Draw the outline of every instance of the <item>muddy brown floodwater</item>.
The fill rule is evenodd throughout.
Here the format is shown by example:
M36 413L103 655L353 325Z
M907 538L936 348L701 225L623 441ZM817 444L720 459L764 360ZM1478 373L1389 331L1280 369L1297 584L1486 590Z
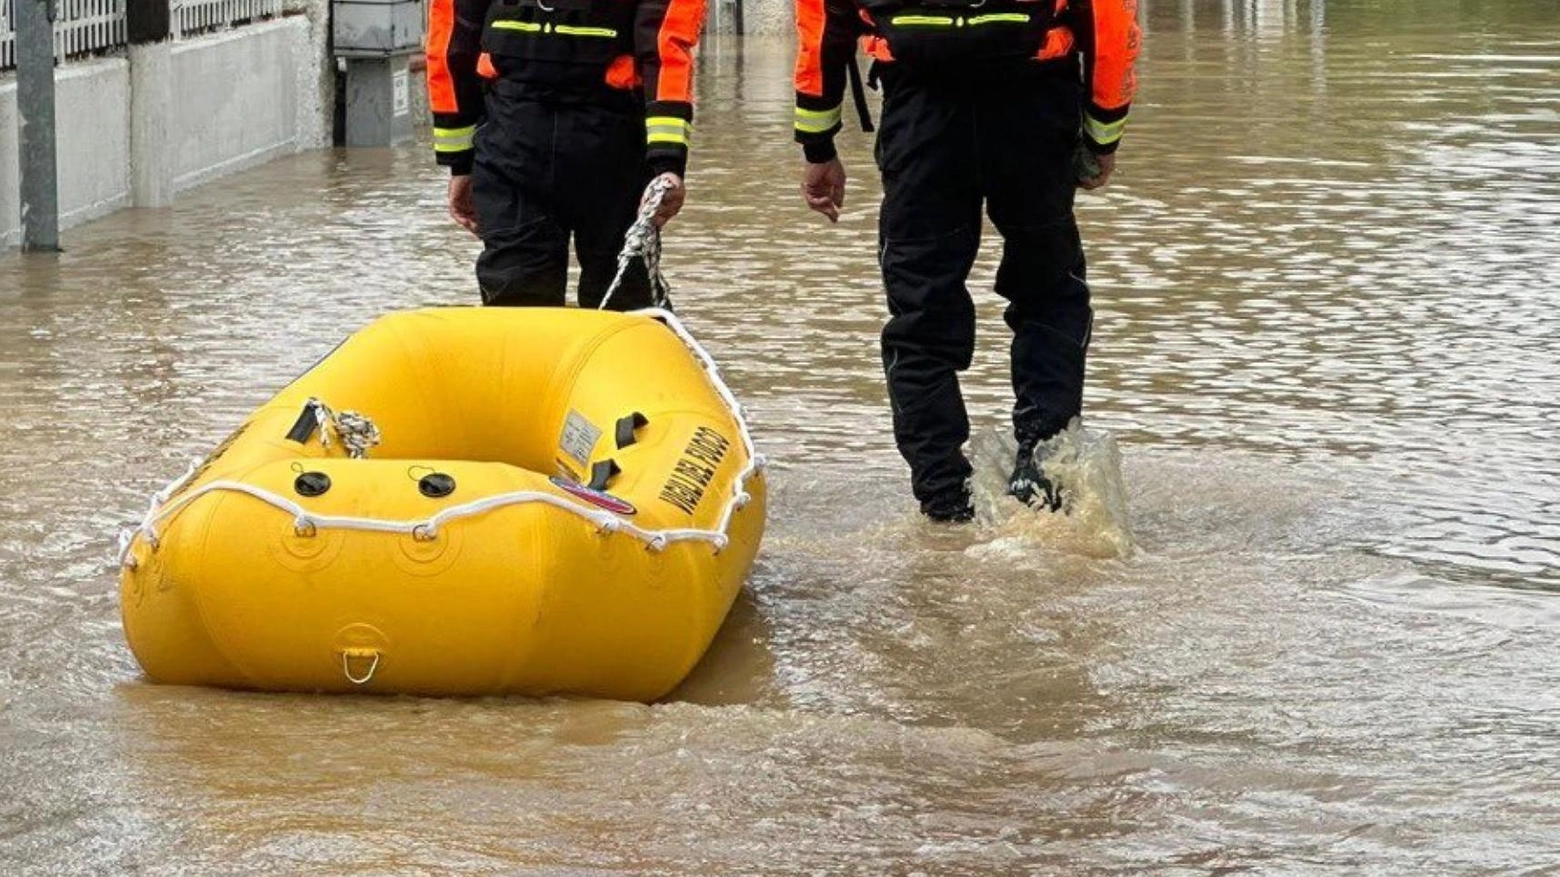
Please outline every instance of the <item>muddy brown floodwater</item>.
M917 522L890 434L874 339L883 314L873 256L875 185L865 136L842 138L854 185L848 215L832 229L798 205L786 42L710 40L690 203L665 256L683 314L723 363L775 465L770 530L756 571L710 655L685 686L662 704L291 697L154 687L141 680L120 630L113 544L148 495L343 335L390 308L471 301L472 242L447 222L427 148L304 154L192 191L170 210L124 212L67 233L60 258L0 256L0 870L7 874L422 873L664 874L1397 873L1553 873L1560 860L1560 29L1553 0L1469 2L1146 2L1142 88L1114 187L1080 201L1098 313L1080 458L1094 511L1063 521L1033 520L984 495L980 527L939 530ZM989 246L976 273L983 346L968 381L983 486L1000 474L1006 350Z

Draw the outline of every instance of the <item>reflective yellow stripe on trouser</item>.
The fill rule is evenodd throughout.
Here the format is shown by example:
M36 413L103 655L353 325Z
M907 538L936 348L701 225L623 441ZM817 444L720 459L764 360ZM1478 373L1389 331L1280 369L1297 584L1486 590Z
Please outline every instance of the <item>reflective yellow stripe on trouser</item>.
M1085 114L1083 121L1084 130L1089 139L1098 144L1107 145L1114 143L1121 138L1127 121L1125 117L1116 121L1107 123L1100 122Z
M433 128L434 147L436 152L463 152L473 148L476 126L467 126L460 128Z
M692 124L686 120L676 117L647 117L646 123L647 129L647 140L648 144L666 143L682 145L686 147L689 143L692 132Z
M842 106L837 106L831 109L819 111L805 109L797 107L795 113L795 130L805 133L826 133L841 123L842 111Z

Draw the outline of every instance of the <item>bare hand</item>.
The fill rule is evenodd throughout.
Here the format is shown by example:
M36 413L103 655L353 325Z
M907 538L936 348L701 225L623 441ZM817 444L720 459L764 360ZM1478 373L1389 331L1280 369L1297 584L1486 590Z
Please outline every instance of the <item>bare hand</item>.
M1094 156L1100 170L1098 174L1090 179L1080 180L1078 185L1085 190L1093 190L1101 188L1107 184L1113 172L1116 154L1111 153Z
M847 180L846 171L840 159L836 157L826 162L806 164L802 186L802 193L809 208L826 216L832 222L836 222L845 203L845 193Z
M468 175L451 176L448 188L448 212L457 224L475 236L480 234L472 194L472 177Z
M654 220L657 227L663 227L672 219L679 214L685 203L686 197L686 186L681 176L672 172L665 172L656 179L669 181L670 187L665 192Z

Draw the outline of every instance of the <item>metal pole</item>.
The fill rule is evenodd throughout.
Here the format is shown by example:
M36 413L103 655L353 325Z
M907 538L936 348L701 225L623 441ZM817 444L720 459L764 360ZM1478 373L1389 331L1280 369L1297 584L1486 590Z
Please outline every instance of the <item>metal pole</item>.
M15 40L20 169L20 200L24 251L57 251L59 247L54 65L53 0L14 0Z

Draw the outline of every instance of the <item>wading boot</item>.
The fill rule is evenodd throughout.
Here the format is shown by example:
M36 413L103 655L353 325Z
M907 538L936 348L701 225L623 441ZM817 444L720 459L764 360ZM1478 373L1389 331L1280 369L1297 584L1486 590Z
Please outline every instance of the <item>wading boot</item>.
M1009 480L1008 493L1034 510L1060 511L1062 504L1061 490L1042 474L1040 462L1036 455L1035 445L1021 443L1018 450L1015 467ZM1041 449L1041 456L1045 455L1048 451Z
M968 523L974 519L974 511L968 490L960 490L943 496L934 497L921 503L921 513L931 521L939 523Z

